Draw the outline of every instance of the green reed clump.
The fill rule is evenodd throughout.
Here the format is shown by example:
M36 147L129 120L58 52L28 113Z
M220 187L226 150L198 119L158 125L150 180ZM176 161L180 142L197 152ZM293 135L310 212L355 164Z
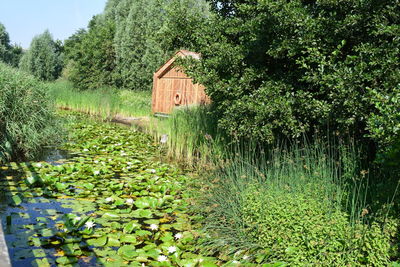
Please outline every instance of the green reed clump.
M151 122L151 130L159 140L164 135L168 135L168 140L166 144L168 156L183 161L188 164L204 164L214 160L216 158L222 158L226 148L227 139L225 135L217 126L217 121L210 111L210 107L201 105L181 108L175 110L169 117L155 120Z
M58 137L59 130L57 121L53 111L53 106L48 95L46 86L37 80L32 76L23 73L4 64L0 63L0 161L6 161L11 159L26 158L31 158L39 154L43 146L55 142Z
M282 146L265 152L252 144L232 150L221 165L210 173L206 173L199 195L199 211L203 211L205 230L209 235L204 244L211 254L217 252L230 255L242 262L250 261L258 264L284 262L290 265L352 266L356 265L385 266L390 262L390 242L396 227L395 222L383 218L377 219L372 217L372 212L365 202L369 178L359 172L359 164L355 150L346 147L339 149L326 145Z
M73 87L72 83L64 80L60 80L49 84L48 86L51 96L55 101L57 106L61 108L68 108L88 113L94 115L100 115L104 117L109 117L118 114L126 116L146 116L150 114L151 110L151 92L146 91L118 90L114 88L101 88L94 90L79 90Z

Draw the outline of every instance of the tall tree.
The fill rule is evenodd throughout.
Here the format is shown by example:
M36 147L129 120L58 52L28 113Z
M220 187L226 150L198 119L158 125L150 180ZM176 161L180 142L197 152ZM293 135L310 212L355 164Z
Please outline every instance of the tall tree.
M66 41L66 55L68 60L69 78L79 89L89 89L113 85L113 81L112 76L115 65L115 54L113 45L113 41L115 30L115 25L112 20L106 19L102 16L96 16L90 21L88 31L81 30Z
M50 32L47 30L42 34L34 37L32 41L29 49L21 59L20 64L21 69L32 74L36 77L42 80L54 80L60 76L61 71L62 67L61 44L54 41Z
M4 62L6 62L9 60L10 52L11 48L9 35L4 25L0 23L0 60Z
M2 61L14 67L17 67L20 59L23 53L23 51L21 47L17 45L11 45L9 35L4 25L0 23L0 61Z

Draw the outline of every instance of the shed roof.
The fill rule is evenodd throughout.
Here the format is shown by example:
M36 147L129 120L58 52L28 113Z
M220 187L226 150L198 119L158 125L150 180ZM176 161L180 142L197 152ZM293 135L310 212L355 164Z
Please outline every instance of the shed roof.
M172 65L176 60L179 57L187 57L189 56L197 60L199 60L201 57L202 56L198 53L186 50L179 50L163 65L156 71L154 75L158 78L159 78L165 74L172 66Z

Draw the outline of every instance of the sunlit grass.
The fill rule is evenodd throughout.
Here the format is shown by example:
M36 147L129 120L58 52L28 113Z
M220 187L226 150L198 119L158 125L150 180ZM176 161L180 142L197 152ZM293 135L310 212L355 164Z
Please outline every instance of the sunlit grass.
M48 84L50 94L59 108L67 108L83 112L94 115L100 115L103 117L108 117L119 114L120 115L136 117L147 116L151 113L151 92L145 91L120 90L112 88L102 88L95 90L76 90L71 83L67 81L61 80Z

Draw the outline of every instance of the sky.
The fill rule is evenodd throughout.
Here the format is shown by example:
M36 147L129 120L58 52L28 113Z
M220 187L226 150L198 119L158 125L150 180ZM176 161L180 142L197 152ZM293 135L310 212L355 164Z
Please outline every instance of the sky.
M106 0L0 0L0 21L5 27L10 36L11 43L15 43L20 45L24 48L28 48L33 37L44 32L47 28L55 39L65 40L79 29L87 27L88 23L92 16L101 13L105 6Z

